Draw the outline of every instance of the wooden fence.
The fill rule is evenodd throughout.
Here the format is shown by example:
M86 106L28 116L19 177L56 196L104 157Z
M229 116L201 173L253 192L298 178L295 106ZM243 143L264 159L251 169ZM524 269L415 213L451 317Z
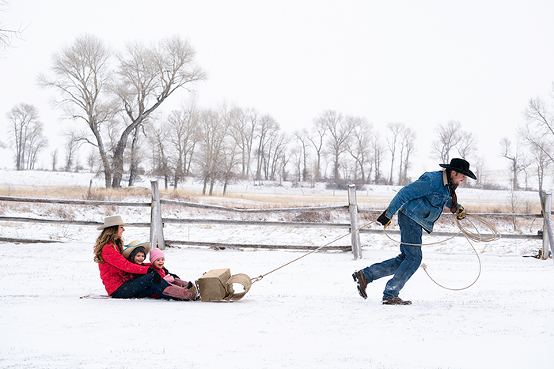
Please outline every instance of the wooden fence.
M158 183L155 179L151 183L152 197L151 202L125 202L55 199L27 198L0 196L0 201L22 202L98 206L151 207L151 219L149 223L130 223L134 226L150 228L150 239L154 247L165 249L166 245L188 245L218 247L265 248L290 248L313 249L321 246L250 244L238 244L175 240L168 240L164 238L163 230L164 224L229 224L241 226L250 225L280 227L278 226L310 228L314 227L337 228L344 228L346 232L350 232L350 246L330 246L325 249L352 251L355 258L362 258L362 251L360 240L360 233L382 233L382 229L359 228L358 213L379 215L383 210L370 210L358 208L357 203L355 185L348 185L348 204L341 206L260 209L241 209L171 200L161 199L159 193ZM242 213L269 213L286 212L290 213L311 212L344 211L349 213L350 223L344 223L252 221L214 219L166 218L162 216L162 205L169 205L205 209L215 211ZM542 214L485 213L475 214L481 217L490 218L543 218L543 230L537 234L506 234L502 238L521 239L543 239L541 258L546 260L554 251L554 242L552 220L552 195L541 191L540 196ZM83 225L98 226L103 222L0 216L0 221L43 223L52 223L72 225ZM7 242L59 242L51 240L38 240L0 237L0 241ZM435 231L431 235L440 236L463 236L457 233ZM389 230L389 234L400 234L397 230ZM450 213L442 216L452 216Z

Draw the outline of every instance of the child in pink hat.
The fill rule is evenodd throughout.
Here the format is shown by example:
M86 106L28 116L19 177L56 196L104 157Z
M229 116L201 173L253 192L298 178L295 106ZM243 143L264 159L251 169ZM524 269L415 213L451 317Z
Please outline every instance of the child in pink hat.
M157 271L161 276L165 280L170 283L178 286L187 288L191 293L194 300L198 300L198 290L195 285L191 282L182 280L175 274L170 273L164 266L165 262L165 256L163 252L157 248L153 248L150 252L149 257L150 259L151 267Z

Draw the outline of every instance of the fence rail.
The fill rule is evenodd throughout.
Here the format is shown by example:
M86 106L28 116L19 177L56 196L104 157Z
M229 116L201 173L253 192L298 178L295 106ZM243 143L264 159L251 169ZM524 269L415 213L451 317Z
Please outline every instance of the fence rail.
M353 185L349 186L349 204L340 206L252 209L234 208L172 200L160 199L157 181L152 181L152 202L127 202L33 198L0 196L0 201L32 203L40 203L97 206L151 207L151 221L147 223L129 223L133 226L150 228L150 239L154 246L164 249L166 245L191 245L217 247L264 248L278 248L282 247L293 248L313 249L317 246L297 245L273 245L224 243L174 240L165 240L163 234L163 224L212 224L248 226L295 227L310 228L314 227L323 228L343 228L347 230L352 230L351 245L347 246L330 246L325 248L332 250L352 250L356 259L361 257L361 247L359 243L359 233L382 233L382 229L372 229L358 226L358 213L379 215L383 210L359 209L356 203L355 189ZM244 213L284 213L339 211L348 211L350 215L350 223L265 221L214 219L188 219L166 218L162 217L161 205L167 205L187 207L227 212ZM541 192L540 197L542 208L541 214L487 213L474 214L481 217L498 218L543 218L543 230L538 234L506 234L501 237L509 239L543 239L542 257L546 259L553 250L552 221L550 217L542 215L554 213L551 209L551 194ZM0 216L0 221L44 223L92 226L100 226L102 222L61 219L53 219L7 216ZM0 241L7 242L58 242L51 240L35 240L4 237ZM463 236L459 233L434 231L431 235L441 237ZM398 230L389 230L389 234L399 234ZM443 217L454 216L444 212Z

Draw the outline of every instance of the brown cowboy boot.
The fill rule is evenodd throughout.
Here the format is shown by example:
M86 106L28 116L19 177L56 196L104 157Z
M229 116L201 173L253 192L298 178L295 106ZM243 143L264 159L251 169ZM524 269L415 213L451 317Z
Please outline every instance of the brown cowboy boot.
M360 295L362 297L367 300L366 286L367 288L368 283L362 271L363 270L360 270L353 273L352 276L355 282L357 282L357 288Z
M412 302L407 300L403 300L400 298L399 297L395 298L386 298L384 297L382 301L382 304L385 305L411 305L412 303Z

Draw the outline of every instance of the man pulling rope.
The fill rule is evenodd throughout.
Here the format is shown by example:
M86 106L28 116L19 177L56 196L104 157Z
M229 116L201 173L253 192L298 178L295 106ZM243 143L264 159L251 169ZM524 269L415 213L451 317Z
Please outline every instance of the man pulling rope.
M383 295L382 303L386 305L410 305L411 301L402 300L398 295L405 284L420 266L422 259L422 229L431 234L434 224L441 214L444 207L448 207L452 213L456 214L457 219L465 219L465 209L457 203L456 188L469 177L475 180L477 176L469 169L470 165L465 159L455 158L448 164L440 164L445 170L424 173L418 180L404 187L398 192L384 212L377 219L386 229L394 215L398 210L398 222L401 234L400 254L396 257L370 266L352 273L353 278L356 283L359 294L365 299L367 298L366 290L368 283L383 277L393 275L386 285Z

